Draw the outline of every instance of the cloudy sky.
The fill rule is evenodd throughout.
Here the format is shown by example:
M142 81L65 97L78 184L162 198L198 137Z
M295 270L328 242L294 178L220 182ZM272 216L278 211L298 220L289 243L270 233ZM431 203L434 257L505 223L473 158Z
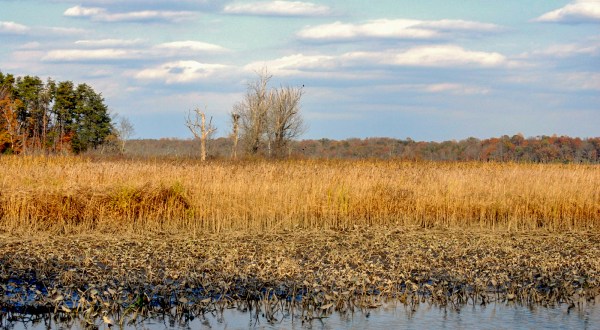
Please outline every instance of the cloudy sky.
M221 135L229 134L228 115L233 105L243 97L248 81L255 79L257 70L265 67L273 74L272 85L305 86L302 109L309 128L304 138L394 137L436 141L474 137L482 138L520 133L529 136L557 134L584 137L600 137L600 0L514 0L492 1L468 0L385 0L367 1L345 0L310 1L116 0L0 0L0 71L21 76L30 75L89 84L102 95L112 111L130 119L135 126L137 138L192 137L183 124L187 110L200 107L213 116Z

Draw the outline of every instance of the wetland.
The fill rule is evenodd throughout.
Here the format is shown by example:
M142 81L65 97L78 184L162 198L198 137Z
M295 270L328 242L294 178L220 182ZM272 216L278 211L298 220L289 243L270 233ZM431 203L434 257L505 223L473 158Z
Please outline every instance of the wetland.
M493 326L513 328L511 321L542 326L544 317L556 317L558 326L583 327L597 319L600 291L600 173L597 166L580 164L444 163L368 160L196 161L192 159L97 159L82 157L1 157L0 181L0 324L3 328L48 327L102 328L113 327L161 329L165 328L227 327L302 328L338 328L389 327L396 323L418 328L422 319L448 320L438 327L462 327L487 316Z
M596 306L600 298L600 235L588 231L558 234L545 232L523 233L402 228L359 228L342 231L287 231L261 234L239 233L195 235L170 234L134 235L79 234L54 236L34 235L25 239L4 234L0 236L0 268L2 322L23 321L34 316L52 315L54 322L75 322L91 329L109 324L131 326L158 318L168 319L174 324L217 318L233 310L246 313L250 321L254 314L257 324L275 326L284 319L290 322L295 318L297 324L327 325L328 319L351 315L358 318L395 303L403 310L415 313L430 305L455 313L465 309L511 304L534 308L553 308L575 313Z

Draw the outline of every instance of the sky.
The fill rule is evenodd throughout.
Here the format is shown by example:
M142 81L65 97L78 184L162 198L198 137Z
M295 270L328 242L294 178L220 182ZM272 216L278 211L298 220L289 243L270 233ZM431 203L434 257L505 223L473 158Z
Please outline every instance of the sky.
M18 76L29 75L88 84L101 93L112 113L129 119L134 124L136 138L192 138L184 123L186 114L197 107L203 109L217 127L217 137L230 134L229 114L234 104L242 100L248 84L257 78L257 72L265 68L272 75L271 86L303 86L302 113L308 128L302 139L338 139L375 137L410 138L421 141L439 141L521 134L527 137L556 134L583 137L600 137L600 0L514 0L492 1L470 0L381 0L367 1L345 0L312 1L116 0L0 0L0 71Z

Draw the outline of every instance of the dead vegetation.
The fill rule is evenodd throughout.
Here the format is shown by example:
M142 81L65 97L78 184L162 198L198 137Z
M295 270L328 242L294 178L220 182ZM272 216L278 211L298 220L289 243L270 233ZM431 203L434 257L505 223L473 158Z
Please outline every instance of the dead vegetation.
M92 327L111 322L115 324L134 324L148 317L160 315L180 320L202 317L207 313L218 314L228 307L252 312L270 323L285 316L307 321L324 317L333 312L350 313L376 308L389 301L398 301L412 310L421 304L433 304L443 308L460 309L467 305L512 302L530 305L554 306L565 303L574 308L597 302L600 297L600 234L587 232L556 234L542 232L522 233L452 230L437 230L399 227L394 229L360 228L344 231L289 231L259 234L153 235L68 235L54 236L36 235L24 240L4 234L0 236L0 307L6 320L19 316L51 313L55 318L65 321L78 319Z
M184 321L208 314L221 315L227 307L251 312L271 322L286 316L306 321L325 317L333 312L350 313L376 308L389 301L404 304L409 311L424 303L457 310L469 304L510 303L549 306L566 303L570 309L597 302L600 292L600 184L600 172L596 166L475 163L434 163L382 161L287 161L199 162L188 160L109 161L70 157L0 157L0 326L25 317L46 319L50 316L61 322L82 322L82 326L134 324L156 315Z
M598 230L600 223L600 179L599 167L592 165L560 165L477 163L440 163L385 161L283 161L210 162L205 164L188 160L109 161L70 157L0 157L0 229L12 232L48 231L58 233L84 233L90 230L109 232L179 231L192 232L262 231L302 229L347 229L356 226L417 226L427 228L482 228L521 231L540 229L551 231L578 230Z

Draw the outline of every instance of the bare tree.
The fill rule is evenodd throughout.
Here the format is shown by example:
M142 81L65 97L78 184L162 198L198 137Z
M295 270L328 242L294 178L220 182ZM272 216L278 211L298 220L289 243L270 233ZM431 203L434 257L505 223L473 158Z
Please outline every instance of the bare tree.
M244 100L234 106L233 113L238 114L240 122L241 136L245 146L246 152L253 155L258 153L261 149L266 148L269 156L281 157L285 155L290 141L299 136L305 131L305 125L300 113L300 101L303 94L303 89L294 87L282 87L278 89L268 89L268 83L272 76L268 74L266 68L258 73L258 79L249 84Z
M268 125L268 113L271 105L272 93L266 89L271 76L264 70L258 73L258 79L249 84L244 100L234 105L234 112L240 115L240 126L243 140L247 153L254 155L258 153L265 139Z
M115 128L120 143L119 148L121 154L124 154L125 150L126 143L132 136L135 132L134 126L129 120L128 118L124 117L119 117L117 124Z
M188 114L186 118L186 125L192 133L196 139L200 139L201 143L201 160L205 162L207 153L206 148L206 142L212 135L217 129L212 125L212 117L211 117L207 126L206 121L205 113L198 108L195 108L193 117L191 110Z
M273 92L272 104L269 116L269 138L274 157L284 157L287 151L290 141L298 137L305 132L306 127L300 112L300 101L303 94L303 88L289 87L281 87Z
M233 141L232 154L232 159L237 159L237 149L239 134L239 122L240 116L237 112L232 112L231 114L232 128L232 134L231 136Z

